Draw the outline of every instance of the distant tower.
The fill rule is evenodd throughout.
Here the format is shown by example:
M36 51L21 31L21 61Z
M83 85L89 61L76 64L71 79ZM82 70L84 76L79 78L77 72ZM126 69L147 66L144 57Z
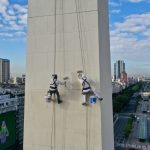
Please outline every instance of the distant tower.
M127 74L124 70L124 72L121 72L121 74L120 81L123 82L127 83L128 77L127 79Z
M117 60L115 64L114 62L114 79L117 80L121 78L121 73L124 72L125 72L125 65L124 61L120 60L118 60L118 62Z
M108 0L29 0L28 29L28 41L27 60L26 83L25 115L24 134L24 150L114 150L112 99L111 65L110 60L109 26L108 17ZM77 71L82 70L94 81L93 86L100 91L103 98L102 102L98 101L94 105L90 103L87 107L81 106L82 94L81 85L78 80ZM44 97L49 87L50 78L53 73L57 74L60 80L67 76L69 79L66 86L59 87L59 90L63 103L59 105L56 102L46 103Z
M8 82L8 81L10 78L10 61L7 59L1 59L0 57L0 83Z

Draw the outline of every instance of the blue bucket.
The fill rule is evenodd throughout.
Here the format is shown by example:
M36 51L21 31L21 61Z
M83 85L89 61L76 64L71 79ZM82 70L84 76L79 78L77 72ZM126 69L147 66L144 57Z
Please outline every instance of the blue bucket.
M97 100L96 97L92 96L90 98L90 103L96 103Z

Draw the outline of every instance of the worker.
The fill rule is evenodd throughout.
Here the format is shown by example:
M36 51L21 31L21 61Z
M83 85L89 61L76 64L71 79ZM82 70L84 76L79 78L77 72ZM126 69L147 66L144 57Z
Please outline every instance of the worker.
M66 84L66 81L62 82L57 80L59 79L58 78L57 74L53 74L52 77L50 84L49 90L48 93L49 95L48 102L50 102L53 94L54 96L56 94L57 95L57 99L58 103L59 104L63 102L64 101L60 100L60 95L58 90L58 86L61 84L62 85Z
M99 96L100 95L96 92L97 91L93 89L90 84L90 80L86 78L88 77L87 76L83 74L79 74L78 76L79 78L80 83L81 81L82 87L82 93L83 97L82 101L83 99L82 105L86 105L87 104L87 100L85 99L87 99L87 95L95 95L99 100L103 100L103 98Z

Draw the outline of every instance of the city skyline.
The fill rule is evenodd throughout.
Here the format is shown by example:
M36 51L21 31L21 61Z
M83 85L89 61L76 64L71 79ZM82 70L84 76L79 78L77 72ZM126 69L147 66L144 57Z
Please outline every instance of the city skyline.
M110 18L110 41L111 45L112 65L112 75L113 73L113 65L115 61L120 59L125 61L127 65L127 71L129 75L146 75L146 76L150 75L150 64L149 59L150 55L149 50L150 46L149 42L150 36L150 20L149 22L150 14L150 1L146 0L112 0L109 2L110 12L109 14ZM0 0L0 46L1 46L0 50L1 58L10 59L11 65L11 71L12 75L20 75L25 72L26 54L26 45L27 23L27 0Z

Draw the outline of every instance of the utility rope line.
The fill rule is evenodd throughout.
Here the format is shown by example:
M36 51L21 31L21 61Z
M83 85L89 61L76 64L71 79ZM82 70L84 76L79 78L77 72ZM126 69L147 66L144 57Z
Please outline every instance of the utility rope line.
M64 0L61 1L62 6L61 4L62 16L62 31L63 45L63 51L64 57L63 55L64 59L64 65L63 63L64 67L64 77L66 74L66 55L65 42L65 37L64 33L65 31L64 18Z
M94 117L92 117L93 129L93 133L92 131L93 135L92 133L93 137L93 142L92 146L93 150L95 149L95 140L96 142L95 138L96 134L95 135L96 131L95 128L96 130L96 118ZM94 109L93 114L95 116L97 112L96 109Z
M80 46L81 54L82 64L84 72L85 72L85 65L83 57L84 58L83 50L83 46L82 33L82 29L80 16L79 3L79 1L77 0L76 1L77 15L78 19L77 17L78 21L77 19L78 23L79 34Z
M78 0L75 0L76 9L77 17L78 30L79 34L80 47L81 53L82 66L84 73L86 71L85 66L84 57L83 48L84 50L83 44L82 35L81 31L82 32L81 20L80 17L79 4Z
M82 31L83 33L82 25L81 21L82 19L80 15L83 15L81 14L80 13L81 9L81 5L79 4L79 0L75 0L76 9L77 17L78 30L79 34L80 47L81 53L82 67L85 74L86 72L86 67L85 62L86 64L85 59L85 54L83 42L83 35ZM86 123L85 121L86 125L85 127L86 129L86 150L89 150L89 111L87 106L86 108Z
M84 57L85 69L85 73L87 73L86 70L87 72L86 68L88 61L87 62L86 61L86 57L87 59L88 60L87 45L86 47L87 43L85 32L84 20L84 16L85 12L84 9L83 11L81 5L82 7L81 2L81 0L79 2L79 4L80 14L82 22L82 27L81 25L82 29L84 29L82 33L81 31L83 42L84 40L84 50L83 48ZM81 13L82 12L84 13Z
M54 0L54 69L53 67L54 71L54 75L56 72L56 56L57 44L56 46L57 42L57 40L56 42L57 38L57 34L56 36L57 32L57 13L56 15L57 11L57 0ZM55 130L55 125L56 127L55 120L55 102L53 102L52 117L52 122L51 127L52 125L51 136L51 150L55 150L55 133L56 135ZM55 100L55 95L54 98Z
M82 57L84 64L84 71L86 75L86 67L85 54L85 50L84 45L85 39L83 39L84 37L84 23L83 14L85 14L80 12L82 11L81 4L81 0L78 0L78 5L79 17L79 21L81 30L80 34L81 32L81 38L82 36L81 40L83 48L82 49L83 57Z
M55 133L56 129L55 130L56 126L55 128L56 124L56 120L54 119L56 118L55 114L56 116L55 111L55 102L53 102L53 105L51 119L52 117L51 122L51 128L52 126L51 133L51 149L49 150L55 150L55 145L56 147L55 143L56 131ZM55 98L55 97L54 96L54 98Z
M88 142L89 140L88 144L89 142L88 148L89 146L89 150L91 149L91 141L92 137L91 139L92 135L91 133L93 132L91 132L92 126L92 109L94 108L90 107L89 116L89 131L88 131L89 133L89 137Z
M61 19L62 23L62 42L63 46L62 44L63 50L63 54L64 60L63 58L64 63L63 61L64 69L64 77L66 74L66 51L65 47L66 49L65 44L65 34L64 36L65 31L64 18L64 14L65 16L64 11L64 0L61 0L61 4L60 9L62 10L61 13L62 21ZM65 134L66 130L65 132L66 118L66 114L65 116L66 112L65 114L66 110L65 112L63 110L62 114L63 112L63 120L62 127L63 125L62 138L63 143L62 146L62 150L63 150L67 149L64 147L66 147L65 143L66 137L66 132Z
M52 118L51 121L51 128L52 126L51 133L51 150L53 150L53 138L54 126L54 105L53 108L51 118Z
M56 52L57 46L56 43L57 45L56 39L57 41L57 34L56 36L57 32L57 15L56 17L57 13L56 15L57 11L57 0L53 0L55 1L54 6L55 10L54 11L54 75L56 72Z
M89 141L88 143L89 135L88 129L89 127L88 122L89 118L88 113L88 107L86 107L86 150L90 150L88 149L88 145Z
M55 150L55 145L56 147L55 143L56 135L56 122L55 117L56 119L55 108L55 101L53 104L54 116L54 150Z

